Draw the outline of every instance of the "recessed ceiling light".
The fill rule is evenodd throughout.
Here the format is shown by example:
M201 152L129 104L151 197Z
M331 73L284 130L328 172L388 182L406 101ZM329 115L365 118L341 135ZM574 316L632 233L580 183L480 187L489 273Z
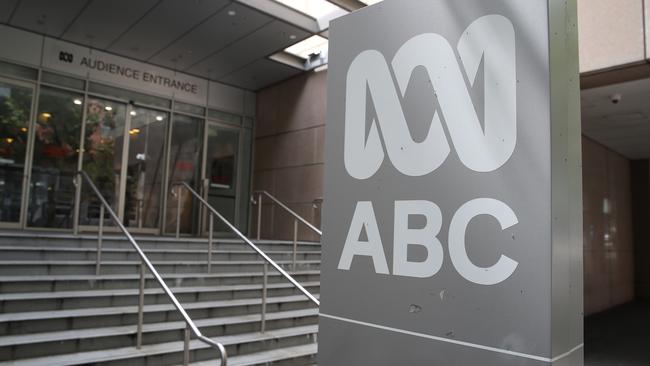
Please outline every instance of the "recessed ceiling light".
M105 109L107 111L112 111L113 108L110 106L105 106L104 110Z
M162 116L156 116L156 120L159 121L161 121L165 118Z
M137 112L135 111L130 111L130 115L132 116L136 116L137 114Z
M82 100L80 99L74 99L73 102L75 105L80 105L82 104Z
M298 37L297 36L293 34L292 33L289 37L289 39L294 40Z
M226 13L230 16L234 16L236 15L236 11L234 10L230 10Z

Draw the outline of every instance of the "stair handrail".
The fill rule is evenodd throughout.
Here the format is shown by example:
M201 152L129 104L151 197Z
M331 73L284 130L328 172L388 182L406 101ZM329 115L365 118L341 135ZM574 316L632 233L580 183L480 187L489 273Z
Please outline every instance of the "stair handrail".
M189 350L190 330L201 341L219 352L222 366L227 366L227 352L223 344L204 336L171 290L167 285L160 274L133 237L122 223L117 215L105 199L88 174L85 171L81 170L76 174L82 177L88 184L101 203L98 242L97 271L98 276L99 270L101 247L103 232L104 211L107 210L109 215L125 235L142 260L140 271L140 280L136 348L140 349L142 345L142 337L145 277L145 265L147 267L181 316L182 316L186 324L184 344L184 365L189 365Z
M257 221L257 239L260 240L261 232L261 223L262 201L262 196L265 195L284 210L294 217L294 244L297 240L297 222L300 221L312 231L322 237L322 231L301 216L299 215L278 199L267 191L265 190L257 190L253 192L253 195L257 194L259 200L255 201L252 197L251 199L253 204L258 204Z
M265 280L264 281L264 287L266 287L266 276L267 268L266 264L269 264L273 267L283 276L300 291L312 302L318 306L320 306L319 300L307 290L264 252L243 234L231 223L190 186L185 182L177 182L172 184L172 187L183 187L189 191L202 205L210 211L210 222L212 222L212 217L213 215L217 217L237 236L241 239L260 255L266 262L264 269ZM264 323L264 307L265 296L263 293L263 311L262 320ZM177 199L180 199L180 192L176 192Z

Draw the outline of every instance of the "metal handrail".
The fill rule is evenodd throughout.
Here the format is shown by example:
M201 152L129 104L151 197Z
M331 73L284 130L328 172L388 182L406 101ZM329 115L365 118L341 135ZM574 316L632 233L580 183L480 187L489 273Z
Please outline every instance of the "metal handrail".
M235 234L254 250L266 261L264 273L265 278L264 278L263 301L262 305L263 309L262 316L262 324L264 324L264 316L265 298L264 293L266 289L267 264L269 264L273 267L308 298L312 302L320 307L320 303L318 299L301 285L281 267L253 243L213 207L191 187L185 182L178 182L171 185L174 186L180 187L182 186L186 189L206 208L210 211L210 223L213 219L213 215L217 217ZM180 200L180 192L176 192L176 197ZM211 232L209 236L213 236ZM295 257L295 249L294 251L294 259ZM177 220L177 226L179 223ZM262 332L264 329L262 326Z
M221 359L221 366L227 366L227 353L225 348L222 344L204 336L160 275L146 255L112 209L99 190L85 171L81 170L76 174L82 176L89 185L101 203L98 242L98 250L96 271L98 275L100 270L101 250L103 232L104 210L108 211L109 215L125 235L140 257L142 261L140 271L140 283L138 313L138 325L137 332L136 347L140 350L142 343L143 310L144 304L144 283L145 266L149 269L163 290L175 307L180 313L186 323L184 346L184 365L189 365L189 349L190 331L202 342L219 351Z
M296 213L283 203L275 197L268 192L264 190L258 190L253 192L253 194L257 194L258 198L257 202L252 201L258 205L258 224L257 239L260 240L261 211L262 203L262 194L269 198L284 210L293 216L297 220L301 222L310 229L314 232L320 236L322 236L322 231L313 225L305 219Z

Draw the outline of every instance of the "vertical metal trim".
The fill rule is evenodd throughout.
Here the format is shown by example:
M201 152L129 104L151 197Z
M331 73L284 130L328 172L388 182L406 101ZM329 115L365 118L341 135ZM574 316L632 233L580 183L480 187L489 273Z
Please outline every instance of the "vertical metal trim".
M81 125L79 149L78 158L77 171L83 170L83 159L85 151L85 134L87 115L88 95L89 81L87 76L85 80L82 109L83 107ZM78 182L75 188L75 200L73 216L73 231L76 236L79 232L79 228L81 196L83 183L83 179L79 179L76 175L75 178Z
M26 223L28 211L32 165L33 159L33 154L35 135L35 125L38 112L38 105L40 94L40 86L41 70L39 69L36 83L32 85L32 102L30 114L30 119L27 124L28 130L28 139L25 154L25 165L23 173L23 189L21 199L21 209L18 226L19 228L24 230L27 225Z
M130 141L130 136L129 132L131 128L131 111L133 111L133 107L129 102L126 106L126 113L123 137L122 158L120 172L120 188L118 194L118 216L123 224L125 223L126 215L125 209L126 193L126 186L128 170L128 157Z

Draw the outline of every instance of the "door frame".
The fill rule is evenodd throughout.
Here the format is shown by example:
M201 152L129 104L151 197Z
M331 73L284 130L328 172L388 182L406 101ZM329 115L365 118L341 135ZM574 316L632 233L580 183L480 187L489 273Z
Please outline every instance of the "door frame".
M83 161L85 152L86 128L88 103L89 99L105 100L114 103L118 103L126 106L123 136L123 140L120 176L120 184L117 199L117 215L122 224L124 221L124 215L126 184L127 173L126 172L128 162L129 134L131 122L131 112L133 109L132 103L127 103L118 99L107 98L100 96L86 94L84 106L83 117L78 165L78 170L83 169ZM80 214L81 192L84 184L88 184L84 180L77 176L75 208L75 222L76 232L97 232L99 227L95 225L85 225L79 224ZM116 226L104 225L103 230L109 232L117 232L122 231ZM108 216L107 212L104 217Z
M209 178L206 176L208 171L207 163L208 135L210 126L215 126L221 129L232 131L237 133L237 142L235 168L236 170L234 176L235 181L234 192L235 203L234 218L232 223L235 227L239 227L240 199L240 186L242 137L241 126L235 126L212 119L206 119L204 127L201 176L201 195L206 202L209 202ZM200 235L205 236L209 235L209 225L206 224L209 216L207 210L201 204L200 219ZM228 231L215 231L213 234L217 236L230 236L235 234Z
M31 89L32 93L29 115L29 119L26 124L28 130L27 141L25 149L24 164L22 177L19 218L18 222L8 222L0 221L0 229L24 229L26 224L28 198L29 182L29 178L31 170L31 161L34 133L34 126L35 116L37 112L38 93L38 83L33 83L26 81L9 78L0 76L0 81L7 84L14 85Z

